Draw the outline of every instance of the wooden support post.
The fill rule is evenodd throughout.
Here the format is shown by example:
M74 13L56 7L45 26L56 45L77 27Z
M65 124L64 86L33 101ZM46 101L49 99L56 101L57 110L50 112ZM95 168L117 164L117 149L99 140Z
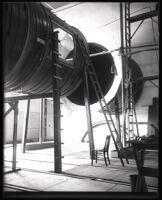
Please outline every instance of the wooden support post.
M23 126L22 141L22 153L25 153L26 147L27 134L28 128L29 115L30 105L30 99L28 99L26 103L27 103L26 106L24 113L24 119Z
M42 143L43 138L42 140L43 135L44 123L43 124L44 119L43 121L44 116L43 118L44 114L43 112L44 108L44 100L42 97L40 100L40 120L39 133L39 143Z
M55 167L54 171L57 173L62 173L62 164L61 147L61 120L60 101L60 80L56 78L56 77L60 75L60 70L55 64L59 63L58 62L58 55L54 53L57 52L58 52L58 32L54 32L52 35L52 65L53 75L52 79L53 91L53 104L54 122L54 155Z
M91 114L90 105L89 101L90 103L89 97L90 99L89 94L89 89L88 85L87 72L85 72L84 85L84 99L86 111L87 121L88 132L89 142L90 154L90 158L93 159L94 142L93 134L92 123Z
M41 142L45 141L46 137L47 119L47 99L43 98L41 98L40 105L40 122L39 137L39 143L43 143Z
M14 120L13 135L13 149L12 164L12 170L15 171L16 169L16 157L17 143L17 130L18 116L18 101L15 101L14 116Z
M47 99L44 99L44 119L43 123L44 121L43 134L43 140L44 142L47 138Z

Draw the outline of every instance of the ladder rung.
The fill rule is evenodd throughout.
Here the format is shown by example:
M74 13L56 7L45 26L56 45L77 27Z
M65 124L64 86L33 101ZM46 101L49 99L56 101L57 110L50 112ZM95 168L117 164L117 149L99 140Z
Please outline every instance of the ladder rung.
M58 76L55 76L53 77L59 80L62 80L62 78Z
M56 157L54 158L56 159L60 159L60 157L58 156ZM64 158L64 156L61 156L61 158Z
M46 41L38 37L37 39L37 43L38 42L42 44L45 45Z
M53 130L62 131L64 130L62 129L56 129L56 128Z
M61 117L63 117L63 115L58 116ZM55 115L54 117L56 117Z
M62 66L56 63L53 65L59 68L62 68Z

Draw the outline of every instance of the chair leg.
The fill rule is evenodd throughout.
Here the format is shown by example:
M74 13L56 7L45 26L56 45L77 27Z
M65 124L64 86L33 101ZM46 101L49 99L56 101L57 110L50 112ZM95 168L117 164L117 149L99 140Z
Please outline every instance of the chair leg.
M104 158L106 166L107 166L106 156L105 155L105 151L104 154Z
M111 164L110 161L108 151L107 153L107 157L109 164Z

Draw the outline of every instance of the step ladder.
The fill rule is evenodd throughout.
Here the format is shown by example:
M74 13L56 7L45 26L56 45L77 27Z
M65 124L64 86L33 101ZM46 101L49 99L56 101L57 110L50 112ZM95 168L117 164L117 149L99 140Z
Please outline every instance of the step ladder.
M124 163L122 157L125 157L127 163L129 164L129 162L126 154L121 141L119 135L115 126L115 124L112 117L103 94L100 84L98 80L98 78L92 63L91 62L88 56L87 57L87 52L85 52L85 48L82 41L80 39L79 42L81 49L82 47L82 52L84 59L85 57L85 62L88 64L86 69L90 77L93 87L99 103L100 103L101 108L103 113L111 135L115 146L119 156L121 162L124 167ZM116 135L116 139L115 141L115 137Z
M127 162L128 163L129 163L126 155L122 144L117 130L114 122L110 111L108 107L102 91L100 84L98 80L97 75L94 69L92 64L91 63L88 67L88 72L90 76L91 81L97 97L98 101L99 102L103 113L107 124L109 129L117 151L122 164L124 167L124 161L123 163L122 157L124 156ZM116 140L115 138L116 135Z

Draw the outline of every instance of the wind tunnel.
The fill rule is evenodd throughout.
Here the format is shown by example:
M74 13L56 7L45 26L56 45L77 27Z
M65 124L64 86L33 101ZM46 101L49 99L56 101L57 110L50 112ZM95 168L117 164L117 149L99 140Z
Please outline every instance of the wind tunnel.
M63 66L61 75L62 79L60 83L61 96L65 96L72 102L78 105L84 105L84 96L83 92L84 82L84 74L86 66L86 59L90 59L96 71L104 95L106 95L113 83L115 76L114 70L115 66L113 58L110 53L106 54L94 55L108 49L96 43L87 43L87 42L83 34L77 29L69 25L55 15L47 8L40 3L32 2L7 2L3 4L3 64L4 86L4 92L17 91L24 94L41 94L52 93L52 77L53 69L52 71L51 37L51 32L59 30L59 41L60 39L59 48L59 64ZM89 77L88 79L90 98L90 104L97 103L97 98L94 91ZM80 41L82 44L82 49L79 45Z

